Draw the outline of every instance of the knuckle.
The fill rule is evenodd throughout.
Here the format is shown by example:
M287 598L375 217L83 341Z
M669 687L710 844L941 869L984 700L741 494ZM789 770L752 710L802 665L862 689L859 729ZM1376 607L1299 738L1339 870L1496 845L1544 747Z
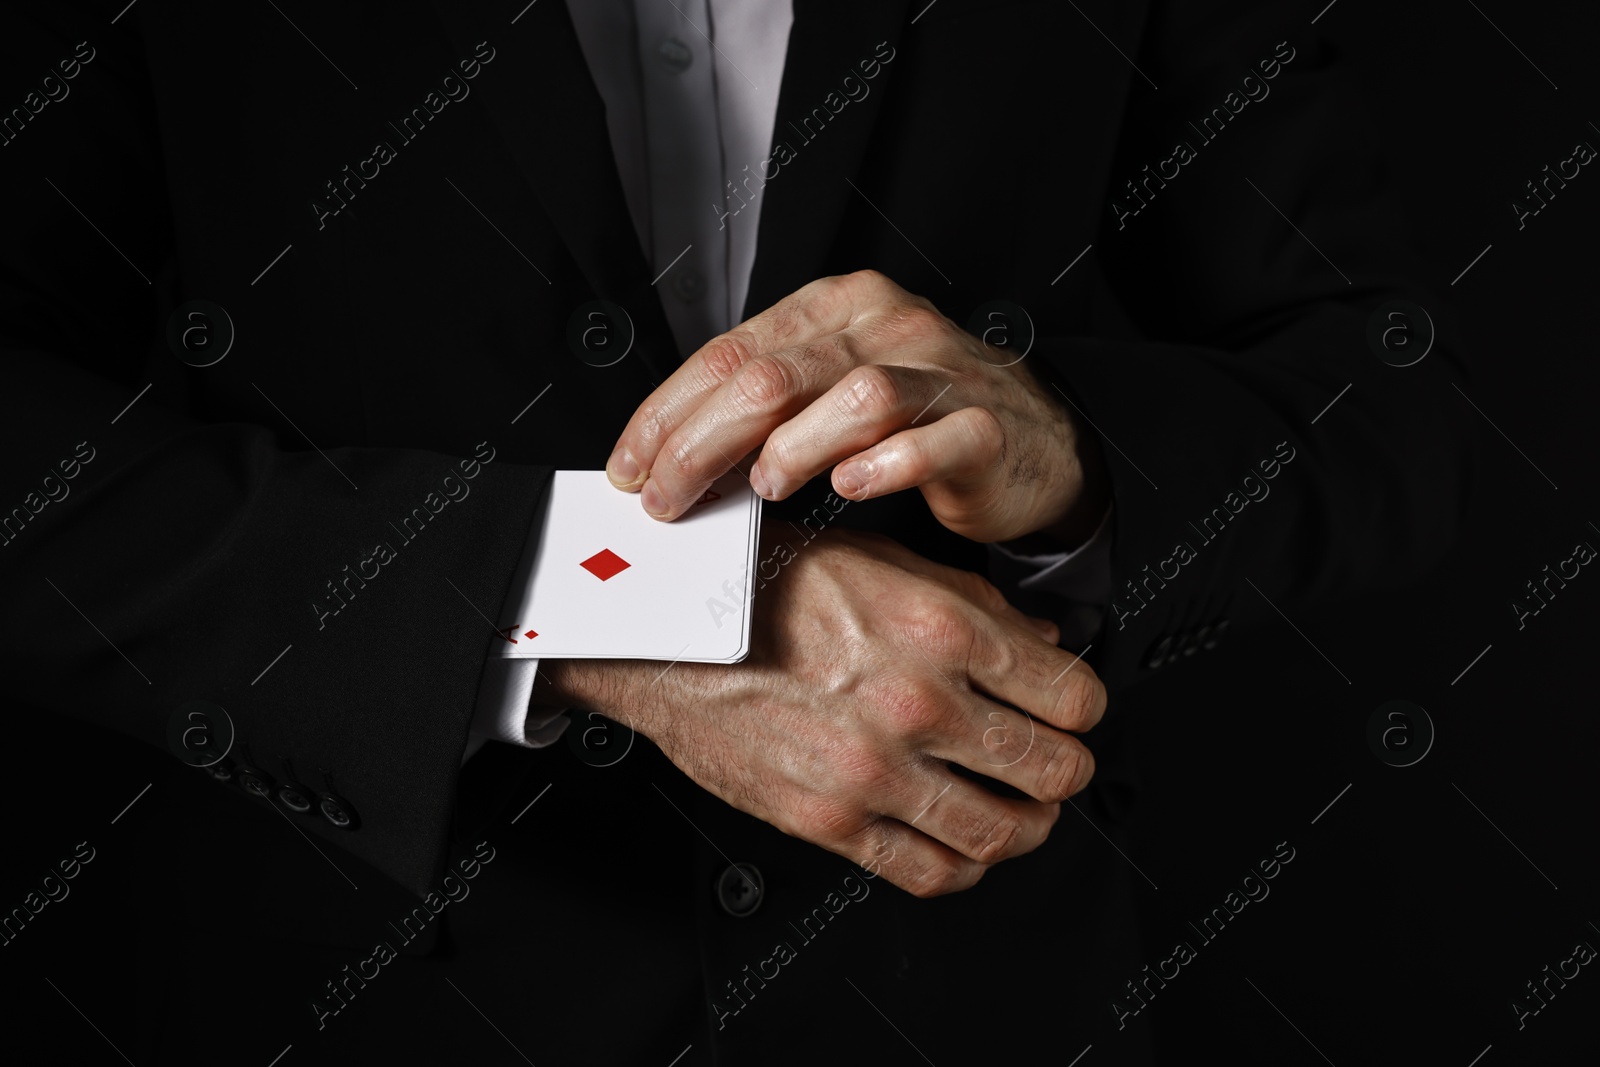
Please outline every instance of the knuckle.
M1104 687L1096 675L1081 660L1074 669L1069 669L1059 682L1062 691L1056 696L1055 709L1058 715L1058 724L1066 728L1086 728L1098 720L1100 710L1104 702Z
M658 447L670 434L672 426L671 412L661 404L647 403L638 410L637 417L637 437L646 447Z
M838 797L815 793L804 793L794 801L793 816L803 837L816 841L839 841L854 836L859 829L860 815L853 807Z
M998 416L986 407L974 406L960 410L957 414L961 420L961 424L976 446L987 456L998 455L1004 440L1004 428Z
M805 444L785 427L775 432L760 446L760 464L769 481L775 485L787 485L792 478L798 478L799 457Z
M1092 753L1085 747L1079 744L1080 753L1077 766L1077 773L1072 783L1072 793L1076 794L1086 788L1092 779L1096 768L1095 761Z
M801 327L805 320L803 315L809 286L778 301L762 315L767 319L772 336L785 337ZM737 334L741 331L737 328L732 332Z
M974 572L965 572L970 574L975 586L981 595L987 598L1003 600L1003 595L999 589L993 582L981 575Z
M797 335L815 335L825 323L831 319L836 308L851 301L852 284L848 276L830 275L813 280L774 306L775 322L782 324L777 336L791 338Z
M973 627L967 617L956 605L939 599L926 604L908 626L908 637L930 655L950 660L963 660L970 655L975 638Z
M683 441L674 442L669 440L664 446L651 471L651 478L658 481L658 488L667 489L672 485L684 486L693 484L701 472L698 453L691 443Z
M1088 750L1067 739L1048 750L1038 774L1035 798L1047 803L1060 802L1075 794L1080 787L1079 779Z
M903 883L902 887L919 899L930 899L964 888L962 867L955 861L943 858L937 858L922 866Z
M706 370L715 382L721 383L734 375L754 357L753 347L748 339L734 331L713 339L702 349L701 358Z
M836 378L846 368L856 366L855 347L849 334L836 332L797 347L794 359L803 379L825 377Z
M999 676L1011 676L1029 664L1030 650L1011 637L983 642L982 661L988 670Z
M1046 760L1040 776L1040 789L1044 795L1035 798L1047 802L1060 802L1076 794L1088 785L1094 773L1094 762L1092 754L1085 746L1069 739L1056 748Z
M892 374L880 366L870 365L859 367L848 375L842 399L847 413L854 415L873 417L887 416L899 409L901 399L900 390Z
M998 612L1009 606L1004 595L994 583L981 575L971 572L963 571L960 579L962 590L976 603L992 612Z
M893 769L887 761L869 746L851 745L837 747L825 757L832 764L831 777L838 783L830 791L836 800L846 800L863 809L881 806L882 801L873 799L883 792L893 774Z
M880 271L870 268L866 268L852 273L844 277L844 281L853 286L866 291L882 291L889 287L896 287L892 280Z
M1017 846L1024 832L1024 825L1021 817L1013 812L1006 812L984 826L980 836L976 840L976 847L971 854L972 859L981 864L992 864L1015 855Z
M756 357L743 365L734 380L734 394L737 403L749 410L759 412L768 412L780 408L787 402L791 389L790 375L782 363L769 357Z
M904 683L888 688L880 698L880 711L886 723L897 738L913 738L929 736L937 732L945 718L941 702L931 686Z
M854 844L859 847L841 849L841 855L860 855L863 849L870 847L871 854L867 859L856 861L862 869L870 872L874 876L885 873L885 868L897 861L899 850L895 843L895 838L884 833L881 819L875 819L868 822L857 834ZM889 880L899 883L892 875Z
M946 331L948 324L944 316L926 302L914 302L904 304L894 309L894 322L898 333L906 340L920 340L937 338Z

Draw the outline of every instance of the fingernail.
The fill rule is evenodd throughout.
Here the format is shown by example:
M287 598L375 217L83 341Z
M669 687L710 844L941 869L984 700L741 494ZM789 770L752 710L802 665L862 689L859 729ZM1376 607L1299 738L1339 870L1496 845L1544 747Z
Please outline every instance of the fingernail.
M641 501L645 510L654 517L661 518L668 512L668 504L654 482L654 480L646 483L641 493Z
M751 485L758 496L768 500L773 499L773 489L764 472L758 464L752 467L751 478Z
M639 465L626 448L619 447L608 460L606 467L610 479L615 486L629 486L639 479L640 472Z
M872 463L865 461L848 464L841 468L838 474L840 487L847 493L855 494L864 490L872 478L874 473Z

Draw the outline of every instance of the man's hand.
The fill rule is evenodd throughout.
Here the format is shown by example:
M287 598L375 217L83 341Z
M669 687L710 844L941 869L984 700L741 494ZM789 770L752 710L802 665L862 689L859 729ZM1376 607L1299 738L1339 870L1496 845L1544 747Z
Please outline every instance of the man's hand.
M1037 848L1059 816L1060 802L1085 787L1093 772L1093 756L1070 732L1090 729L1105 711L1105 689L1089 667L1055 645L1055 626L1020 615L984 578L930 562L878 535L831 532L802 547L755 601L751 656L737 665L677 663L664 671L652 662L566 660L541 663L551 699L600 712L645 734L680 768L718 797L790 834L836 852L923 898L971 887L992 864ZM1034 799L1003 798L951 769L954 764L1008 784Z
M928 300L905 291L874 270L818 280L699 349L635 411L606 467L616 487L641 492L645 511L664 521L679 517L716 478L758 447L762 451L749 476L757 494L778 501L836 463L831 481L839 494L854 501L918 486L943 525L978 542L1009 540L1040 530L1070 544L1086 540L1105 511L1109 492L1095 439L1082 431L1059 396L1002 349L991 348L941 315Z

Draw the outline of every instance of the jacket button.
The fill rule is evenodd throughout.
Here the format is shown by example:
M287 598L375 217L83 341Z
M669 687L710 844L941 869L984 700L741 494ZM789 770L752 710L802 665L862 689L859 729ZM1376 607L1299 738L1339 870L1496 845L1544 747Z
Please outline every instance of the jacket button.
M657 55L665 65L676 73L680 73L690 67L693 61L693 52L684 42L675 37L667 37L657 47Z
M270 799L273 791L273 783L271 777L263 771L248 765L243 765L239 767L236 780L245 791L261 798Z
M311 801L309 792L297 783L291 781L279 785L277 792L278 799L284 806L297 813L305 813L311 810Z
M319 809L323 817L334 827L343 830L352 830L356 828L357 820L354 812L347 802L333 794L326 794L320 798Z
M764 897L764 883L761 873L753 864L739 863L723 869L717 880L715 895L719 905L728 915L743 918L755 913Z

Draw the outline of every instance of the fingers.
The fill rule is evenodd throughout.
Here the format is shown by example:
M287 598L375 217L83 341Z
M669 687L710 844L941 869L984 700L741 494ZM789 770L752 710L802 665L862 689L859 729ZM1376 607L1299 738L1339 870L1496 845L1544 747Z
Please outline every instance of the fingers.
M927 577L960 594L959 601L930 601L922 613L923 642L943 642L946 652L963 655L968 677L976 689L1015 706L1061 730L1084 731L1093 727L1105 713L1106 689L1090 667L1073 654L1055 646L1060 634L1052 624L1023 615L1008 603L1001 592L982 576L928 560L881 536L852 533L855 538L868 541L899 568Z
M953 384L946 377L898 364L868 364L856 366L835 382L822 395L768 435L750 479L761 496L779 501L831 466L919 422L934 422L942 412L938 406Z
M1095 772L1092 754L1078 739L1029 716L979 699L986 707L974 708L970 729L929 743L928 753L1010 785L1047 804L1057 804L1085 788Z
M848 328L870 308L896 294L907 295L884 276L874 271L860 271L849 275L829 276L810 282L768 309L734 327L724 336L755 352L770 352L799 345ZM700 351L717 344L715 339Z
M822 278L806 285L771 308L706 343L646 399L631 418L606 466L613 485L631 491L640 490L655 466L663 446L715 393L759 356L798 346L804 347L848 327L874 303L900 290L877 272L859 272L850 276ZM750 450L728 451L736 457Z
M913 792L910 802L921 807L902 808L891 813L909 826L937 840L969 859L987 866L1028 853L1044 842L1059 815L1059 804L1000 797L972 781L952 774L941 767L941 773L915 776L929 793L926 800ZM943 784L934 792L932 787L941 780Z
M862 500L933 483L971 478L991 471L1001 458L1004 432L997 418L985 408L969 407L951 413L928 425L903 430L839 464L831 478L836 491L847 499Z
M1089 666L1073 654L1039 639L1031 629L1006 618L993 617L981 621L968 664L968 675L977 688L1028 713L1061 730L1084 732L1100 721L1106 706L1105 687Z
M816 400L855 365L850 335L841 331L802 345L752 357L683 419L656 451L642 490L641 504L654 517L668 521L683 513L715 479L732 467L735 459L761 446L773 432Z
M892 816L879 817L852 839L853 851L868 858L857 860L869 873L880 874L918 897L931 897L972 887L993 864L1025 854L1042 844L1061 814L1059 804L998 797L978 784L947 772L915 776L916 787L904 791Z
M899 820L885 817L876 820L844 848L835 850L851 858L870 874L884 877L892 883L920 898L929 898L970 888L986 873L987 867Z

